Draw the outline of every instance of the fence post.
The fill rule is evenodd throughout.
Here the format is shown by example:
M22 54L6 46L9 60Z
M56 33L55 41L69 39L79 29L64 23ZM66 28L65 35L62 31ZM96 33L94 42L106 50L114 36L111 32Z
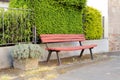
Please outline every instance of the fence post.
M37 37L36 32L36 28L37 27L33 26L33 31L32 29L33 35L33 39L32 41L35 45L37 42Z
M104 40L105 30L104 32L105 24L105 16L102 16L102 20L103 32L103 38Z

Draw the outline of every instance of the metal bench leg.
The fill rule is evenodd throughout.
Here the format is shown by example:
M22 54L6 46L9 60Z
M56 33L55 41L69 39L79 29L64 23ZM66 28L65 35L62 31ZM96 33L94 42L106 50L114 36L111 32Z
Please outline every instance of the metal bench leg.
M82 49L82 50L79 57L81 58L82 55L84 51L84 49Z
M52 51L49 51L47 59L46 63L47 62L48 62L52 53Z
M93 60L93 57L92 48L88 49L90 50L91 59Z
M59 66L61 63L61 59L60 61L59 54L58 53L60 52L56 51L56 52L58 63Z

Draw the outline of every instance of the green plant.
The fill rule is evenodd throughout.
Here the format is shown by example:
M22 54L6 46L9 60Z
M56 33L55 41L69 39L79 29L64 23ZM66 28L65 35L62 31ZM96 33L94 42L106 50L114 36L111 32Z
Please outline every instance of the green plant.
M17 45L16 45L12 48L11 52L12 56L16 59L22 59L35 58L40 58L38 57L42 56L42 49L39 45L35 44L19 44Z
M92 7L86 7L83 12L83 25L84 33L86 37L86 39L100 39L102 36L103 32L102 21L102 17L100 12L96 9Z
M31 37L32 32L31 29L33 27L31 12L32 11L28 10L20 9L22 10L18 9L8 9L6 12L4 8L1 8L0 11L0 35L1 41L0 39L0 44L12 43L21 42L29 42Z
M21 0L19 3L19 0L10 0L10 7L25 8L31 8L29 9L33 10L34 14L34 19L35 17L34 21L37 28L37 33L39 34L48 33L52 34L59 33L75 33L80 34L78 33L83 33L82 26L82 11L86 4L86 0L36 0L32 1L28 0L29 1Z
M29 1L21 0L10 0L10 1L9 5L10 3L9 7L16 8L25 8L23 9L27 8L26 9L28 8L27 3Z

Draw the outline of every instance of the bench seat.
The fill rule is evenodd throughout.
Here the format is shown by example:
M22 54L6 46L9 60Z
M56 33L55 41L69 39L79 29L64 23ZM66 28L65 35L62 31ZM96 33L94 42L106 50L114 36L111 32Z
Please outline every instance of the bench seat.
M79 46L69 47L56 47L46 48L46 50L57 51L72 51L77 50L88 49L93 48L97 46L96 44L92 44L90 45Z

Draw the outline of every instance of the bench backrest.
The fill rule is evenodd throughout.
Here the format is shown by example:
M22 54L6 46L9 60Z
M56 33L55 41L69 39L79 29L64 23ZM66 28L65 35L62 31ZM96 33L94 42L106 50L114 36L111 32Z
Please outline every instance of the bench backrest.
M74 41L72 42L77 41L84 41L85 39L85 38L84 34L42 34L41 33L40 38L42 42L42 43L46 43L59 42L71 42Z

